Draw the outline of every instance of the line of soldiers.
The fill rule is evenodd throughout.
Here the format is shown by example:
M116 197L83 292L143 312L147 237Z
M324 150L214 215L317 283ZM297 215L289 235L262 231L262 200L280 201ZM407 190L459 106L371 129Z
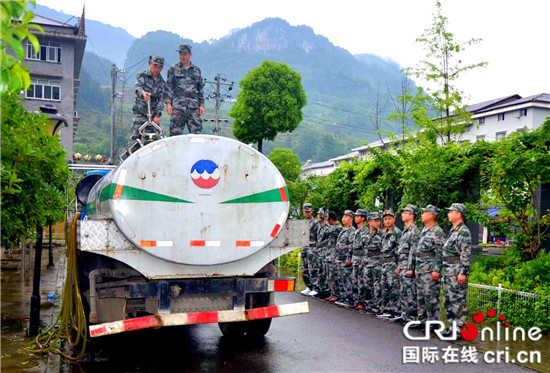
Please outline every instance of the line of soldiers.
M138 73L134 88L135 94L135 102L133 108L131 143L140 137L138 130L147 120L148 110L147 101L150 101L151 107L152 120L159 126L165 103L170 117L170 136L182 135L186 125L190 133L199 134L202 130L202 121L200 116L204 115L204 83L200 68L191 62L192 48L190 44L181 44L178 49L180 62L169 68L166 82L160 74L164 66L164 58L160 56L149 56L149 69Z
M430 204L422 209L422 231L417 227L416 220L420 212L416 206L410 204L402 209L401 219L404 224L404 231L395 226L395 213L388 209L381 214L385 226L381 229L380 213L360 209L356 211L344 210L341 226L334 212L321 208L314 219L312 204L305 203L302 208L310 226L310 244L301 253L304 281L307 288L301 294L317 297L365 313L396 322L404 323L418 319L421 323L416 328L423 328L427 320L440 320L440 286L444 293L444 307L450 326L445 335L451 335L454 320L459 338L461 327L466 323L467 311L467 277L469 273L471 254L471 234L464 222L466 210L462 204L454 203L448 209L448 218L452 226L447 237L437 224L438 208Z

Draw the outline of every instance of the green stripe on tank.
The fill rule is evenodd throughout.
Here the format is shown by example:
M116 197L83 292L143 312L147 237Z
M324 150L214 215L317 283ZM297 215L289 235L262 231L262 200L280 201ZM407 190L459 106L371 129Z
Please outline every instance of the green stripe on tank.
M247 196L234 199L223 202L221 204L244 203L262 203L279 202L283 202L280 192L278 188L267 191L258 193ZM285 185L285 190L288 201L289 199L289 195L287 187Z
M91 202L86 205L86 210L87 214L95 214L97 212L96 209L96 204L95 202Z
M162 194L157 193L133 187L129 186L124 186L122 192L120 199L123 200L130 200L153 201L166 202L189 203L193 203L193 202ZM115 191L116 187L116 183L111 183L108 187L104 188L101 193L100 200L102 202L106 201L113 198Z

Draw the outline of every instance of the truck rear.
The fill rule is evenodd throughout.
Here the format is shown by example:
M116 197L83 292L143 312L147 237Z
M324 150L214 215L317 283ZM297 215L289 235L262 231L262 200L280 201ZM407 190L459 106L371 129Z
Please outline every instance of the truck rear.
M295 278L274 278L274 259L308 243L308 227L305 221L287 220L289 208L288 190L281 174L269 160L250 146L228 138L205 135L188 135L166 138L145 146L132 154L118 167L103 177L94 176L88 188L80 186L79 198L84 205L83 219L78 222L78 269L81 291L84 296L91 338L145 328L206 323L218 323L223 334L232 337L264 335L269 329L272 318L309 312L307 302L282 305L274 305L274 292L294 290Z

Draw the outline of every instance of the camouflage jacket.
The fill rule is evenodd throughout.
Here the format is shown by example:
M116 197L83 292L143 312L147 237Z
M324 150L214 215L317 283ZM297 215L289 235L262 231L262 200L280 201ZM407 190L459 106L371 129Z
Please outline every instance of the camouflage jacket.
M170 102L170 95L165 80L160 76L155 80L152 73L149 69L138 74L137 75L136 82L134 87L135 97L135 102L133 108L133 113L145 116L147 116L148 111L147 102L143 97L143 92L147 92L151 94L151 110L152 118L157 117L161 117L164 107L164 102Z
M443 230L436 224L428 229L424 228L421 233L419 240L415 248L411 250L409 257L409 268L419 273L425 273L434 271L440 273L440 269L438 263L440 263L442 249L445 239Z
M352 252L352 261L360 261L366 253L366 249L367 239L369 231L368 225L364 225L361 229L356 229L355 234Z
M342 228L337 238L336 249L337 254L336 261L342 262L347 260L351 260L353 253L353 247L355 238L356 230L353 226L346 228Z
M320 223L313 217L312 217L308 220L309 222L309 247L312 248L316 247L317 241L317 236L320 225Z
M174 101L181 98L185 98L195 100L198 102L199 106L204 106L205 99L204 98L204 81L203 81L200 68L193 64L186 70L181 62L170 67L167 74L167 85L171 92L172 104L174 104Z
M377 266L380 261L381 257L382 243L382 238L383 232L379 229L375 230L377 231L371 232L369 231L367 238L365 253L365 261L369 267Z
M337 255L336 251L337 239L339 235L343 228L340 224L335 224L337 225L329 225L331 230L330 229L330 234L328 247L327 254L331 259L332 261L336 260Z
M451 228L449 235L443 247L440 265L442 266L443 273L448 267L457 265L458 273L459 274L469 275L471 252L471 235L470 231L464 223L460 223L455 227Z
M325 255L328 251L332 232L332 228L329 224L325 222L324 224L320 224L317 235L316 252L321 255Z
M402 233L398 227L394 226L391 231L384 230L382 233L382 246L381 253L383 258L395 258L395 262L397 262L397 250Z
M405 271L408 269L409 257L410 252L414 249L419 240L420 232L418 228L414 222L411 226L405 228L400 238L398 247L397 251L398 261L398 267L401 271Z

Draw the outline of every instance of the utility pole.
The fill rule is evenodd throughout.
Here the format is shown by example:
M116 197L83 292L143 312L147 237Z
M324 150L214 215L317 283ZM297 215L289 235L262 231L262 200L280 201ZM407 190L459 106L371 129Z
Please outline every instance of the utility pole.
M110 165L114 164L115 150L115 104L116 92L115 90L116 86L117 70L116 65L113 64L111 70L111 117L110 151L108 162Z
M214 85L215 89L213 93L208 96L207 99L215 99L215 119L204 119L204 121L210 121L214 122L215 126L213 131L215 135L219 135L220 129L220 122L228 123L229 119L224 118L220 118L220 108L221 104L226 98L230 98L232 96L228 93L233 89L233 82L226 83L227 79L222 77L222 74L217 74L213 82L211 81L205 81L206 84ZM226 91L222 92L222 87Z
M122 73L124 77L127 71L123 69L118 69L113 63L111 70L111 116L110 139L110 153L108 161L108 164L113 165L115 157L115 144L116 140L115 123L115 99L118 97L122 97L123 93L116 93L116 87L117 73Z

